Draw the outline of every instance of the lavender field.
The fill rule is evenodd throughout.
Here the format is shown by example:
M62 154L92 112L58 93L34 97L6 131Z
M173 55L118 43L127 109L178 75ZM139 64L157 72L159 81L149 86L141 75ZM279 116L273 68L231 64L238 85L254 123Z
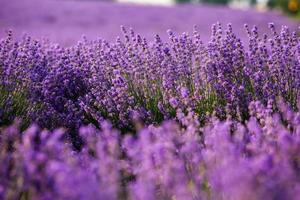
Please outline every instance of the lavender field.
M100 37L110 41L115 41L116 37L120 35L120 25L127 27L132 27L135 31L148 39L153 39L154 35L158 34L164 39L168 38L166 30L171 29L175 32L180 33L189 31L191 32L194 25L199 26L199 32L203 40L206 41L210 38L210 28L213 23L220 22L223 24L232 23L234 30L243 40L246 36L243 26L246 22L250 26L257 25L262 33L269 33L268 27L268 23L272 22L276 24L279 28L283 25L289 26L291 30L297 30L300 23L297 21L289 19L278 12L260 12L252 10L236 10L220 6L202 5L188 5L168 7L133 5L110 3L105 0L23 0L0 0L0 37L6 36L4 30L9 29L13 29L16 36L21 37L23 33L27 33L36 38L44 37L48 38L53 42L69 46L75 44L84 35L91 39L95 39Z
M265 12L233 10L226 7L207 5L178 5L174 7L142 6L91 1L69 1L1 0L0 24L3 31L0 42L0 199L7 200L128 200L298 200L300 193L300 41L297 27L299 23L276 12Z

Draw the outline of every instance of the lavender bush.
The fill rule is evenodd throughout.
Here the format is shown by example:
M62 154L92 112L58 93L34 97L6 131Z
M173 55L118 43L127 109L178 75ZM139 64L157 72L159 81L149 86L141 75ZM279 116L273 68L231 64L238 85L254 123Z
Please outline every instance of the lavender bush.
M285 26L278 32L273 23L269 24L272 35L259 35L257 26L250 28L245 24L248 41L246 45L235 35L231 23L224 29L219 22L213 25L211 39L206 45L202 40L196 26L192 34L184 33L178 36L171 30L167 31L170 40L164 41L157 34L152 42L131 30L122 27L123 39L117 38L114 43L101 39L90 41L84 38L72 47L63 47L45 40L36 40L25 34L21 40L14 40L11 30L0 42L0 163L0 199L185 199L247 200L264 199L297 199L300 190L299 167L300 101L299 97L300 71L300 46L299 37Z

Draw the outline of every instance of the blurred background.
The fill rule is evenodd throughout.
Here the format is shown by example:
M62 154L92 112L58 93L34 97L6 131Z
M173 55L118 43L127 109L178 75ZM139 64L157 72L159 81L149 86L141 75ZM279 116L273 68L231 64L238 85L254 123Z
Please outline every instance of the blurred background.
M187 32L191 32L194 25L198 26L201 36L205 42L210 38L210 28L213 23L220 22L224 25L231 22L235 31L244 40L246 36L243 26L246 23L250 25L257 25L261 33L269 33L268 26L268 22L274 22L279 29L283 25L289 26L291 30L298 31L300 23L300 0L0 0L0 37L4 36L6 30L12 29L16 38L20 38L25 32L37 38L46 38L66 46L74 44L80 39L82 35L86 35L90 39L95 39L100 37L113 42L117 36L121 35L120 26L131 27L137 32L148 39L152 39L155 34L160 34L163 39L167 39L166 29L171 29L178 33Z
M117 2L126 3L152 4L171 5L178 3L191 3L198 4L196 3L209 4L221 4L226 5L230 7L243 9L247 9L251 7L253 7L257 9L279 9L287 13L297 15L299 16L300 4L300 0L116 0Z

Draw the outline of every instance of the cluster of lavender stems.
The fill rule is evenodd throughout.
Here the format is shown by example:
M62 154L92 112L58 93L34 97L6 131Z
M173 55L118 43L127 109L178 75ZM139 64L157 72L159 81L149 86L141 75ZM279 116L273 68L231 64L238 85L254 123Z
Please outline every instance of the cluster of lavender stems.
M295 109L299 95L300 81L300 43L296 32L290 32L287 27L282 27L280 32L276 32L274 24L270 24L271 36L265 34L260 36L255 26L251 29L245 25L249 40L246 47L233 32L230 23L224 31L220 23L212 25L212 35L210 40L207 44L202 42L196 28L192 34L184 33L178 36L169 30L169 41L164 41L156 34L154 41L149 42L131 29L122 28L124 40L117 38L113 44L101 39L89 42L85 37L74 46L66 48L45 40L39 41L25 35L20 41L15 41L12 36L12 32L8 32L7 37L2 39L0 43L0 67L1 94L1 123L11 123L15 117L23 117L25 121L34 122L40 126L51 129L62 126L76 131L80 126L92 123L98 126L104 119L109 120L120 128L131 127L134 120L138 118L146 123L158 123L174 117L177 109L181 109L185 112L192 110L201 116L201 120L205 121L207 114L215 113L218 117L223 118L227 115L245 120L249 117L248 106L250 102L258 100L265 104L270 100L275 100L279 95Z
M218 23L213 25L211 39L207 42L202 41L196 27L192 34L185 33L178 35L168 30L169 40L164 42L157 34L151 43L132 30L122 27L123 39L118 38L112 43L100 38L91 42L84 37L73 47L63 47L46 40L36 40L25 34L21 40L14 40L11 30L0 42L0 164L0 199L97 199L134 199L138 200L165 199L217 200L296 199L300 194L300 112L300 45L299 36L284 26L278 33L273 23L269 25L271 34L259 35L257 28L245 26L249 41L245 44L235 35L229 23L225 29Z

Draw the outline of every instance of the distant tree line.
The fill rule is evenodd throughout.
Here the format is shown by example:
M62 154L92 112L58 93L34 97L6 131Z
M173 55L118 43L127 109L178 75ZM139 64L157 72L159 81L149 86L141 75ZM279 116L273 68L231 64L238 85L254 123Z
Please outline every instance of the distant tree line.
M300 14L300 0L268 0L267 5L268 7L272 9L275 8L279 8L286 12L293 14ZM225 4L225 5L229 3L234 0L175 0L179 3L194 2L204 3L219 4ZM257 0L243 0L246 1L250 1L251 4L254 5L257 3Z
M271 8L280 8L286 12L293 14L299 14L300 12L300 0L269 0L268 2L268 6Z

